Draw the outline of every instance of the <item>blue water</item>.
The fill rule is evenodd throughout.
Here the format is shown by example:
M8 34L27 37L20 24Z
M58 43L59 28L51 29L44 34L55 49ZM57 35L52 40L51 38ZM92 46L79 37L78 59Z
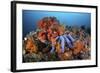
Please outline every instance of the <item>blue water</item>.
M28 10L23 10L22 13L22 17L23 31L23 37L27 36L25 35L27 34L31 31L36 30L37 26L38 25L36 25L38 21L44 17L50 17L48 16L52 17L52 16L57 18L60 22L61 24L73 26L73 25L76 26L74 25L78 26L85 25L86 27L90 27L91 25L91 14L89 13L84 13L80 12L82 13L76 12L61 12L47 11L42 11Z

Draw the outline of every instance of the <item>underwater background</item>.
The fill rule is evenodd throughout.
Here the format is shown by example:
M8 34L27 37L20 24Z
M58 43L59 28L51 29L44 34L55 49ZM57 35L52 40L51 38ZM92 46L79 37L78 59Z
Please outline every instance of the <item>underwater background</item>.
M44 11L30 10L23 10L22 13L22 22L23 26L22 24L23 28L23 39L29 32L34 31L37 29L37 25L38 21L42 19L44 17L56 17L59 21L60 23L66 26L77 26L75 27L85 26L86 28L90 28L91 26L91 14L89 13L84 13L80 12L82 13L76 12L62 12L48 11Z

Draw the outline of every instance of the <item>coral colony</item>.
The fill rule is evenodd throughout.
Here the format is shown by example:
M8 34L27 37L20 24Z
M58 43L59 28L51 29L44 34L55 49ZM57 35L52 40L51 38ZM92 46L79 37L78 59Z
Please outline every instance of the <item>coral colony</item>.
M56 17L46 17L42 18L42 19L38 21L37 25L37 29L36 31L32 31L24 37L23 44L23 62L36 62L53 61L62 61L67 60L65 61L70 60L83 60L90 59L90 54L91 38L90 29L87 29L83 26L79 27L71 26L66 26L62 25Z

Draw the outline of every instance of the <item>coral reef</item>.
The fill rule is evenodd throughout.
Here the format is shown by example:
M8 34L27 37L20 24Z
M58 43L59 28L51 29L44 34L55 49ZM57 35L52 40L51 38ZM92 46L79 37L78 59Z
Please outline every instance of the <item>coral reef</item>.
M75 26L68 26L68 25L66 26L62 25L56 17L46 17L42 18L42 19L38 21L37 26L38 26L36 31L32 31L24 37L23 44L23 62L37 62L52 61L56 61L73 60L77 60L90 59L91 55L90 54L91 48L90 50L91 43L90 45L91 41L91 37L90 30L89 30L83 26L79 27Z

